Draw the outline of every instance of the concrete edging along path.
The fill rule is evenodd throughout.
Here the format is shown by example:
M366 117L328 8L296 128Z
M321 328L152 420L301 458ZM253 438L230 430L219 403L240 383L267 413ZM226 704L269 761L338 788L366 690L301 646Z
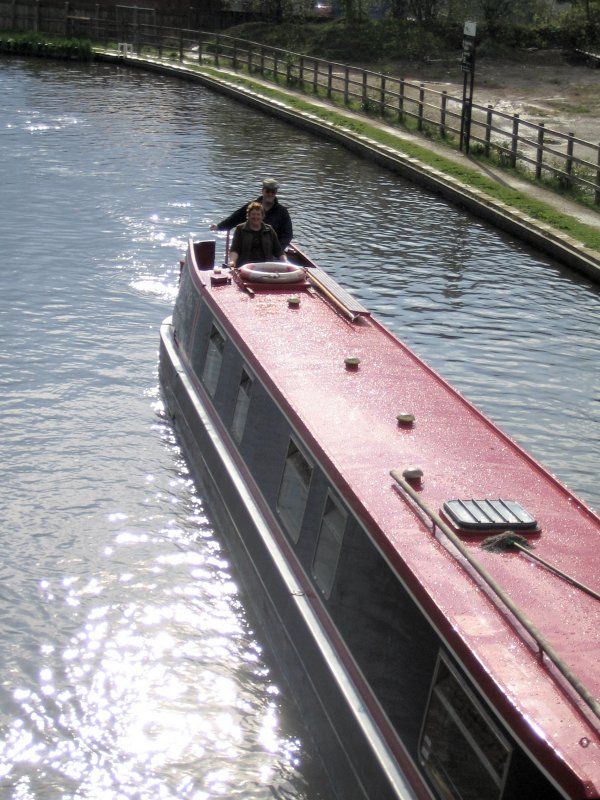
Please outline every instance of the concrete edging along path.
M238 86L227 79L229 72L220 69L223 77L217 78L179 64L138 56L124 56L102 51L95 54L97 58L115 63L122 63L201 83L205 86L328 139L338 142L348 149L434 192L567 265L574 270L584 273L596 283L600 283L600 254L553 228L532 218L479 190L395 149L321 119L317 116L288 106L284 102L268 98L255 91ZM435 145L424 138L404 132L381 123L380 127L390 131L398 137L417 142L421 147L440 153L449 160L460 161L471 168L477 168L524 193L530 193L550 205L560 204L563 213L585 219L586 223L600 225L600 215L546 190L532 186L519 179L508 180L504 174L487 167L483 168L463 154ZM377 125L373 119L346 110L336 105L322 102L303 93L289 91L273 83L277 91L301 97L304 102L329 108L342 116L353 117ZM253 83L261 82L252 76Z

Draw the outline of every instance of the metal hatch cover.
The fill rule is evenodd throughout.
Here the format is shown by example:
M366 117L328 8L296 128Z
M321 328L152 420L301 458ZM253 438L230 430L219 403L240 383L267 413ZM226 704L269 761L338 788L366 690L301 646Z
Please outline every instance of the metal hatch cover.
M539 530L536 519L529 514L517 501L505 499L484 499L480 500L470 499L455 499L444 502L443 511L455 526L461 530L478 531L503 530L508 529L535 532Z

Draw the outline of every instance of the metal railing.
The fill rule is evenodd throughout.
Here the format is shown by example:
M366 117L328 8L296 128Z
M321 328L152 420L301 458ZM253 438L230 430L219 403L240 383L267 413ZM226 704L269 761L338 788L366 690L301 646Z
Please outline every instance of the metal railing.
M30 13L19 16L20 27L40 32L68 35L84 35L108 49L117 49L120 43L130 43L136 54L228 69L253 75L379 117L389 123L413 126L422 133L448 140L459 137L463 121L467 119L470 129L467 137L473 155L493 156L500 165L509 168L523 168L538 180L548 176L557 180L561 188L578 190L600 204L600 145L577 138L573 132L564 132L522 119L519 114L508 114L493 107L472 103L469 115L462 99L427 86L384 74L233 37L220 33L172 27L145 22L136 15L129 20L112 20L73 12L67 2L60 8L43 6L35 2L26 6ZM10 20L0 14L0 27L16 26L14 14Z

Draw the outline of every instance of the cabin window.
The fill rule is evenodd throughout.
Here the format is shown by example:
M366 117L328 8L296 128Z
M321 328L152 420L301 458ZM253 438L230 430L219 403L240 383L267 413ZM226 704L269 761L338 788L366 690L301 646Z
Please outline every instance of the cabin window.
M182 271L182 284L179 291L174 310L173 319L177 342L184 352L190 351L193 340L193 334L195 326L195 320L198 302L198 295L193 284L187 268Z
M233 437L238 444L241 442L245 427L250 403L250 396L253 381L247 371L243 368L238 390L232 424L232 433Z
M299 537L307 499L312 473L312 467L293 441L290 440L287 453L284 471L278 495L277 509L293 541L297 542Z
M420 759L428 775L444 800L499 800L503 790L511 753L511 748L494 723L444 657L440 655L437 665L419 747Z
M313 563L313 575L320 589L326 598L330 596L334 581L348 514L339 505L329 493L326 501L319 532Z
M208 349L205 363L202 378L207 390L212 397L215 394L220 373L225 343L225 337L213 323L210 333Z

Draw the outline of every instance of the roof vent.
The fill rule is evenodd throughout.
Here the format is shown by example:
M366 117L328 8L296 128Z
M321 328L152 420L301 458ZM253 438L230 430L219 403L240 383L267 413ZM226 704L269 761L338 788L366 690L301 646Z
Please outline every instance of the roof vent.
M422 480L424 474L422 469L418 466L414 465L416 466L411 466L405 469L402 474L404 478L408 481L419 482Z
M503 499L491 500L457 499L444 502L443 509L446 515L455 526L462 530L475 531L504 530L509 527L511 530L538 531L537 521L516 501Z

